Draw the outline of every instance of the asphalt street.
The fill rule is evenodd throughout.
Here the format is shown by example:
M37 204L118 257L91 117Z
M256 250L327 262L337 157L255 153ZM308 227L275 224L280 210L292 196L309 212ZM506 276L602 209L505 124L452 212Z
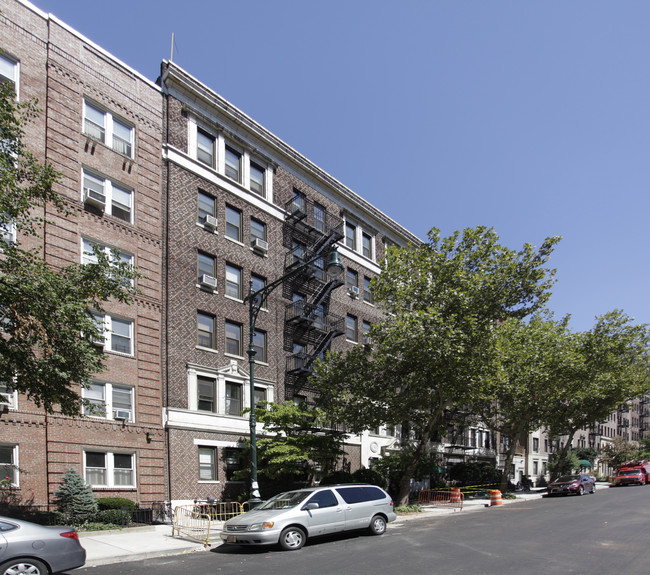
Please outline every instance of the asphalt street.
M650 486L609 489L600 489L593 495L528 500L483 511L422 518L390 525L385 536L374 537L359 533L311 540L301 551L284 552L274 548L243 548L221 545L208 552L96 567L78 570L77 574L108 575L147 574L176 575L180 572L205 573L280 573L284 575L303 575L307 573L330 575L353 572L357 575L397 574L406 573L418 575L494 575L523 574L527 575L616 573L623 572L627 575L648 573L646 553L650 520Z

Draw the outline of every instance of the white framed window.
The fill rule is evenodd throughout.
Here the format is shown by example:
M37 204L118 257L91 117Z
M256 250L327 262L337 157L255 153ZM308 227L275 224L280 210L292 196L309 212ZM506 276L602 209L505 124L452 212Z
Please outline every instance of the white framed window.
M0 252L2 251L3 247L7 247L16 243L17 237L16 225L12 222L8 221L0 224Z
M112 216L128 223L132 223L133 213L133 203L134 191L103 176L85 169L82 172L82 201L99 209Z
M115 263L123 263L132 268L134 267L134 255L116 248L87 238L82 238L82 244L81 263L84 265L97 264L98 260L95 252L95 248L104 252L107 256L110 262ZM133 286L133 280L129 280L129 284Z
M198 224L215 233L217 224L216 199L212 196L200 190L198 192Z
M217 474L218 448L211 446L198 446L199 472L199 481L217 481Z
M349 341L358 342L358 321L356 317L348 314L346 318L346 336Z
M243 410L243 404L242 399L243 387L241 383L227 381L225 385L226 397L225 412L227 415L240 416Z
M249 186L251 191L265 198L265 169L255 162L251 161L250 163L249 176Z
M103 143L110 147L119 154L133 158L134 131L134 127L124 120L118 117L103 107L97 104L84 99L83 110L83 133L94 139Z
M242 166L242 153L237 150L230 145L226 145L225 150L225 167L224 172L227 177L237 182L241 182Z
M122 453L96 450L86 450L84 453L84 475L86 482L93 488L106 487L118 489L121 488L136 488L135 453Z
M103 341L104 349L112 352L129 355L133 355L133 341L134 323L132 320L115 317L108 314L103 314L93 314L98 325L104 334Z
M242 325L231 321L226 320L225 325L225 332L226 348L225 352L228 354L238 356L242 356Z
M259 330L255 330L253 337L253 348L256 350L255 361L265 363L267 362L267 336L266 332Z
M86 401L83 410L85 416L117 420L134 421L134 391L133 387L110 383L96 382L92 382L89 387L82 390L82 396Z
M364 231L362 234L362 255L370 260L374 259L374 237L370 234Z
M198 400L197 409L200 411L205 411L213 413L217 411L217 379L213 377L199 376L197 378L197 388Z
M19 92L19 81L20 73L18 60L12 58L3 51L0 55L0 83L8 82L13 83L17 99L18 98Z
M0 407L5 406L9 409L17 409L18 395L17 391L13 390L9 392L8 386L6 382L0 382Z
M15 444L0 444L0 478L4 479L9 478L11 485L15 487L19 487L19 447Z
M353 224L349 222L346 222L345 227L345 245L352 250L355 251L357 250L357 242L356 235L357 227Z
M197 346L210 349L216 349L216 330L215 325L216 319L214 315L198 311L197 314Z
M197 141L196 154L197 160L207 165L213 169L215 165L215 148L216 141L215 137L211 135L207 132L201 129L197 129Z
M242 211L227 205L226 208L226 237L234 240L238 242L242 242Z
M227 296L240 300L242 299L242 269L231 264L226 264L226 287L225 292Z

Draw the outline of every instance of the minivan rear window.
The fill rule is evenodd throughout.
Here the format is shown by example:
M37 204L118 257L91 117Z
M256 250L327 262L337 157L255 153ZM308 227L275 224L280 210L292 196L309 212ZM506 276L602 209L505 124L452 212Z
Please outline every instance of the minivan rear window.
M385 499L386 495L382 490L376 487L368 486L353 486L349 487L340 487L335 489L348 504Z

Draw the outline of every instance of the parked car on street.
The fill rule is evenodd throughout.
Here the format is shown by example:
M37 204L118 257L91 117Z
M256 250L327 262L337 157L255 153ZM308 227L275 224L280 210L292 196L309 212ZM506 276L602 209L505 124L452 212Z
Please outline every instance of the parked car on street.
M629 461L622 464L617 471L611 486L636 485L644 485L650 482L650 464L648 464L648 460L639 460L637 461Z
M595 483L595 478L587 474L574 474L570 475L565 475L560 477L548 485L547 490L547 495L570 495L568 494L582 495L586 492L591 493L595 493L596 486Z
M0 516L0 575L46 575L74 569L85 565L86 551L80 544L77 532L73 528L65 527L46 527L26 521Z
M243 545L279 544L285 550L299 550L310 537L357 529L367 529L372 535L380 535L385 532L387 523L396 519L391 498L383 489L372 485L346 484L307 488L281 493L273 497L255 509L226 521L220 534L221 540L225 543Z

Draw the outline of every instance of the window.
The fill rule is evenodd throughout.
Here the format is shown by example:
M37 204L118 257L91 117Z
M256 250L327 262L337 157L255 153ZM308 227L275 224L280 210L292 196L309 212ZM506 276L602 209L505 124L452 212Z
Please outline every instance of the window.
M363 256L369 259L373 259L373 251L372 247L373 245L373 240L372 236L363 231L362 236L362 252Z
M371 344L372 340L368 334L371 328L371 324L367 321L363 321L362 324L362 342L365 344Z
M127 265L132 269L134 265L134 256L131 254L95 241L83 238L82 243L81 263L85 265L94 264L98 264L98 258L95 249L101 252L104 252L112 264L122 263ZM125 280L126 285L133 285L133 280Z
M198 406L198 410L212 412L216 412L217 408L216 399L217 396L216 391L216 387L217 383L215 378L203 376L197 376Z
M327 490L316 492L306 503L318 503L319 508L334 507L338 505L338 501L335 495L331 490L327 489Z
M212 229L216 228L216 202L215 198L199 190L198 195L198 224L208 227Z
M345 245L349 248L356 251L356 226L346 221L345 230Z
M133 191L97 174L93 174L85 170L83 172L83 201L88 204L100 209L113 216L128 223L132 223L132 215Z
M198 326L198 336L197 345L201 347L212 349L216 349L215 324L215 316L201 312L197 312Z
M19 65L17 61L12 59L3 53L0 53L0 83L10 82L10 83L14 84L16 94L18 94Z
M265 223L261 221L251 217L250 229L251 237L251 241L254 246L256 238L266 243L267 237L267 227Z
M255 403L256 406L262 402L267 402L266 388L255 387L254 389L254 393Z
M85 479L87 483L93 487L109 487L116 488L135 487L135 461L134 454L118 453L98 451L85 451L84 456Z
M230 178L240 183L241 167L241 160L242 156L239 152L228 146L225 147L225 175Z
M198 447L199 465L199 481L217 481L217 447Z
M206 132L202 130L197 130L197 160L211 167L214 167L215 149L215 138L210 135Z
M250 190L255 193L265 198L265 190L264 181L265 171L262 167L252 162L250 164Z
M241 300L242 298L242 270L239 268L230 264L226 264L226 287L225 291L226 295Z
M364 301L371 304L374 303L374 300L370 285L371 283L371 278L364 277L363 288L363 297Z
M301 212L305 213L306 208L305 206L306 202L306 198L305 194L295 189L293 190L292 207L292 212Z
M358 288L358 273L348 267L346 277L346 285L348 289L354 288Z
M82 394L85 401L83 408L84 415L101 418L134 421L133 396L133 388L110 383L103 383L93 382L89 387L82 390Z
M0 476L2 479L9 478L11 486L18 486L19 482L18 455L18 445L0 444Z
M259 362L267 362L267 342L266 333L262 331L256 330L253 336L253 347L256 351L255 360Z
M251 280L252 284L251 286L253 294L258 291L263 289L266 285L266 279L260 276L254 275L256 274L251 274ZM265 310L266 304L266 300L261 302L261 308Z
M318 203L314 203L314 209L313 207L314 215L314 225L315 229L321 232L325 232L325 217L326 211L324 207Z
M236 241L241 242L242 240L242 212L229 206L226 206L226 236Z
M539 438L535 438L534 436L533 441L533 451L535 452L539 452Z
M236 416L240 416L242 411L242 385L234 382L226 382L226 414Z
M84 119L83 132L92 138L110 146L115 151L130 158L133 158L133 150L134 130L133 126L121 119L115 116L110 112L99 106L84 99Z
M242 468L243 450L238 448L225 448L225 462L226 480L230 481L234 480L234 473Z
M103 344L106 349L113 352L133 355L133 321L114 317L108 315L93 314L100 330L104 333L103 339L98 340Z
M7 221L0 223L0 253L2 249L16 243L17 237L16 227L14 223L10 221ZM5 219L9 219L8 217Z
M199 251L197 255L197 264L198 284L204 287L208 287L216 290L216 258L209 254Z
M346 336L348 340L356 342L358 341L357 328L357 318L351 315L347 315L346 322Z
M242 326L233 322L227 321L225 329L226 333L226 353L238 356L242 356Z
M6 382L0 382L0 406L4 405L11 409L17 409L17 391L10 391Z

